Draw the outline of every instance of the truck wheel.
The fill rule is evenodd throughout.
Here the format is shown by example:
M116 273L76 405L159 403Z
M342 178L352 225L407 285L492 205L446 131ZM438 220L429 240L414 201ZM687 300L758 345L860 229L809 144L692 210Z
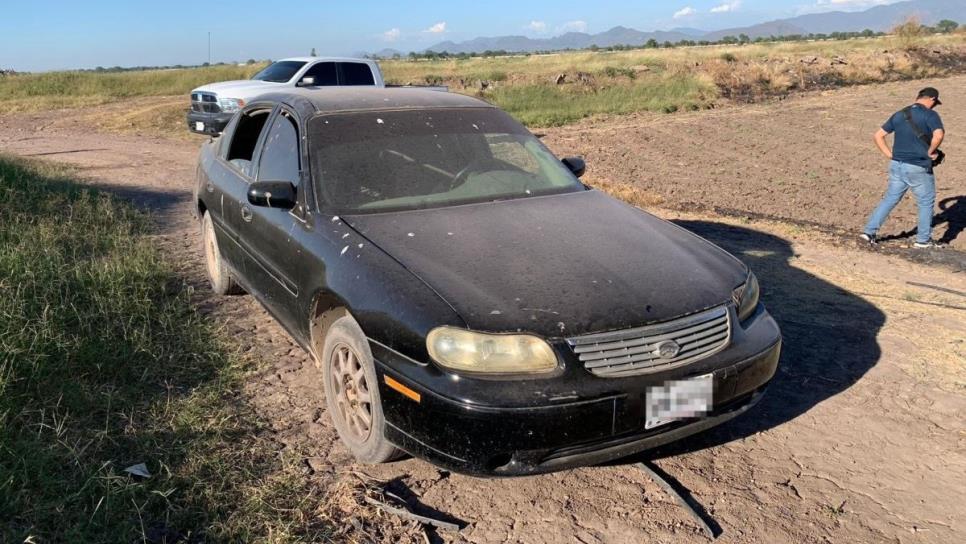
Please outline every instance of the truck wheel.
M207 274L213 291L218 295L239 294L244 292L239 286L222 258L213 227L212 221L209 213L205 212L202 221L202 236Z
M385 463L398 456L400 451L384 437L385 419L382 410L377 378L370 349L365 336L358 324L348 315L335 320L326 333L322 355L322 369L327 407L340 438L359 462L369 464Z

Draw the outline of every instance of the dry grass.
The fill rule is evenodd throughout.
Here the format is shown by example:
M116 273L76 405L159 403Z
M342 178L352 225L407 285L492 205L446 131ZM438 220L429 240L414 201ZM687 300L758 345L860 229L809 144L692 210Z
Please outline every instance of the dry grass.
M502 57L436 60L389 60L380 62L389 83L446 84L455 92L479 96L503 108L529 126L548 126L566 124L591 115L608 114L617 115L639 111L670 112L714 107L726 101L750 102L803 91L899 80L950 75L966 70L966 34L961 32L945 35L923 35L918 31L886 37L833 41L791 42L591 52L587 51ZM120 73L68 72L0 77L0 113L105 105L131 98L185 96L193 88L208 82L250 77L261 65ZM184 101L163 97L156 103L136 103L130 111L103 109L91 123L108 131L141 131L168 136L185 134L183 123Z
M5 113L77 107L110 103L121 99L150 96L186 95L191 89L210 82L249 78L262 68L263 64L242 66L217 66L198 68L138 71L109 73L72 71L14 75L0 77L0 113Z
M611 52L578 52L541 55L425 61L394 60L381 63L388 81L399 83L429 83L449 85L454 91L481 96L498 104L528 124L557 125L598 113L622 114L631 111L671 111L710 107L722 98L750 102L792 92L953 74L966 69L966 39L961 35L920 35L905 35L837 41L787 42L722 46L704 46Z
M440 60L432 61L389 60L379 62L388 81L421 84L427 81L440 81L460 88L461 81L469 87L481 80L515 85L545 83L553 83L558 74L573 74L580 72L595 75L603 74L610 68L665 70L680 68L690 69L729 55L739 62L760 61L782 59L796 60L806 56L829 58L836 56L867 55L899 48L903 43L895 37L883 37L846 40L760 43L762 44L700 46L663 49L645 49L628 51L568 52L539 55ZM960 46L966 44L962 35L934 35L923 37L918 44L923 47Z
M639 208L646 209L659 206L664 203L664 199L659 195L642 189L632 184L624 182L613 182L609 180L597 178L592 178L586 181L595 188Z

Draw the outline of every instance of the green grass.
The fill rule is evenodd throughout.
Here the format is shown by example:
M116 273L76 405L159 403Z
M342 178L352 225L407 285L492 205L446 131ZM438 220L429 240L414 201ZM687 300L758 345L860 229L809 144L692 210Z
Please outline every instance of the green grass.
M314 525L307 513L317 506L294 459L279 456L261 437L259 420L238 393L249 364L233 353L189 302L189 293L148 235L148 220L132 207L74 182L64 168L0 156L0 542L129 542L179 537L194 541L317 540L326 529ZM124 472L124 467L145 462L153 477L138 481Z
M692 110L707 106L717 95L712 86L689 74L643 77L634 84L615 85L596 89L570 88L543 84L520 86L499 87L486 97L525 124L531 126L554 126L566 124L595 114L622 114L638 111L673 112L679 110Z

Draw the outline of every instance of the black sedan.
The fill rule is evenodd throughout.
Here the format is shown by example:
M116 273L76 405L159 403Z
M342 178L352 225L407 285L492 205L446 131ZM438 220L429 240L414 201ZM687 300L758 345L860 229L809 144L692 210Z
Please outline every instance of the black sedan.
M196 201L211 284L217 293L248 292L258 299L311 355L322 371L327 410L343 441L361 463L386 462L404 451L459 472L502 476L531 474L608 461L672 441L726 421L755 405L776 370L780 348L780 330L760 302L756 277L737 259L702 238L580 183L584 162L576 158L558 160L538 139L502 111L479 100L455 94L407 89L326 89L267 95L247 105L228 125L223 136L202 146Z

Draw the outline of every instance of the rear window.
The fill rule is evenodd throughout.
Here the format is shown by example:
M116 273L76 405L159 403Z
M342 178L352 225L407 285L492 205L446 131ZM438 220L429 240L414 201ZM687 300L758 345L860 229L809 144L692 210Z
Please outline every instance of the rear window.
M368 213L449 206L466 203L520 198L583 190L583 186L537 138L501 110L489 108L466 108L433 110L375 111L324 115L310 121L308 132L313 175L326 211L337 213Z
M270 65L255 75L252 79L270 82L283 83L288 81L307 63L300 61L279 61Z
M342 85L349 86L371 86L375 84L371 69L368 64L360 63L341 63L342 75Z

